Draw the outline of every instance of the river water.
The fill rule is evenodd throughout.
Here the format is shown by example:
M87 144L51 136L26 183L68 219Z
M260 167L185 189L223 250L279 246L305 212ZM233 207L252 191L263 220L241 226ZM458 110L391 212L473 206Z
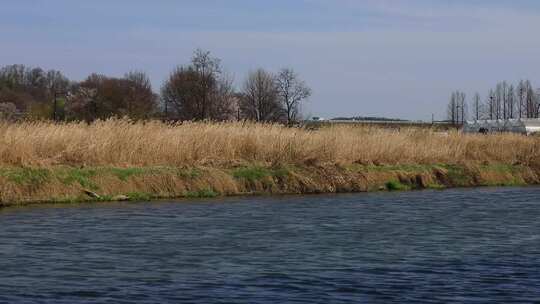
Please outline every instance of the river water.
M540 301L540 188L497 188L391 193L283 197L255 197L173 202L88 204L20 207L0 209L0 303L7 303L402 303L407 302L422 303L532 303Z

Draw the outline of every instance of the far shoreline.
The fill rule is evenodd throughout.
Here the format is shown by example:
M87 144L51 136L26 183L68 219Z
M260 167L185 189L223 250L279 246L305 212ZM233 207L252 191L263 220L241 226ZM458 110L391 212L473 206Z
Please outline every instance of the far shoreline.
M72 167L68 166L36 167L0 167L0 176L2 188L0 195L0 207L19 206L41 204L109 202L120 201L147 201L171 199L211 198L238 196L328 194L341 193L356 193L473 187L500 186L531 186L540 184L540 169L521 165L484 164L384 165L369 165L355 164L349 165L331 164L285 165L244 164L237 166L220 168L203 166L183 167L167 167L163 166L143 167Z

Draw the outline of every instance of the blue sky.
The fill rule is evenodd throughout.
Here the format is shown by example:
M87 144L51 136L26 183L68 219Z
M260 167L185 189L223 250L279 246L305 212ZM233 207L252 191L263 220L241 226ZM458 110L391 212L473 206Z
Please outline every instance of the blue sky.
M144 70L150 75L156 91L174 65L187 63L193 50L198 47L209 50L222 59L225 70L234 76L236 84L240 85L249 70L261 67L275 71L284 66L294 67L312 87L314 93L304 110L308 114L329 117L341 115L370 115L400 117L412 119L431 119L432 112L441 119L451 90L462 89L470 96L477 90L483 95L499 80L515 81L527 77L540 86L540 39L536 31L540 26L540 2L535 0L430 0L274 0L270 1L244 0L154 0L95 0L91 1L65 0L0 0L0 65L19 63L63 70L70 78L78 80L93 72L119 76L132 69Z

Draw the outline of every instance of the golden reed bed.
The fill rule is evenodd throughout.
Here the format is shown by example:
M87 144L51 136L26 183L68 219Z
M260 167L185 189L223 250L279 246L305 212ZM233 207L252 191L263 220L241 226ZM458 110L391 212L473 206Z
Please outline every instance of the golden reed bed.
M457 163L490 163L535 165L540 163L540 138L509 134L487 135L466 135L456 131L448 133L417 129L390 130L373 127L339 126L312 131L299 128L289 128L278 125L235 122L169 124L156 121L135 123L127 120L115 119L90 123L62 123L40 122L0 123L0 166L38 166L43 167L59 165L80 166L178 166L211 165L220 166L240 162L275 164L331 163L377 165Z

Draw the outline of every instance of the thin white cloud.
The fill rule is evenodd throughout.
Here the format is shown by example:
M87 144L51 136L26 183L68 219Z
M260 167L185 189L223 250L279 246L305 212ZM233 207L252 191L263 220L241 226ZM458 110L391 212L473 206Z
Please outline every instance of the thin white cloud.
M215 55L222 58L226 69L234 73L239 85L248 70L261 66L273 70L289 65L298 70L313 88L314 94L308 107L308 112L326 117L341 115L383 115L395 117L430 119L433 112L441 119L449 92L460 88L471 95L477 90L484 93L497 81L506 79L512 81L522 78L530 78L534 82L540 82L540 58L537 54L540 47L540 39L536 39L536 29L540 28L540 20L535 11L517 8L511 9L493 5L478 6L430 4L425 1L399 1L305 0L315 5L328 5L328 9L340 6L349 6L345 10L374 16L382 25L390 23L395 26L369 26L359 29L355 28L324 30L324 26L302 30L295 28L270 31L263 28L245 28L197 30L190 28L137 23L106 30L92 29L88 32L46 32L21 26L0 27L2 42L2 55L0 65L22 63L64 70L70 77L81 79L93 71L118 76L131 69L147 70L157 89L174 65L187 63L194 48L199 47L211 50Z
M502 5L496 1L486 1L482 3L470 1L445 1L423 0L329 0L304 0L308 3L320 5L329 8L343 7L345 11L354 10L367 14L376 14L383 23L402 25L419 24L425 24L449 28L458 27L460 23L473 24L477 26L501 28L507 26L509 21L518 22L523 25L534 24L540 17L539 9L529 6L519 5L517 1L509 5Z

